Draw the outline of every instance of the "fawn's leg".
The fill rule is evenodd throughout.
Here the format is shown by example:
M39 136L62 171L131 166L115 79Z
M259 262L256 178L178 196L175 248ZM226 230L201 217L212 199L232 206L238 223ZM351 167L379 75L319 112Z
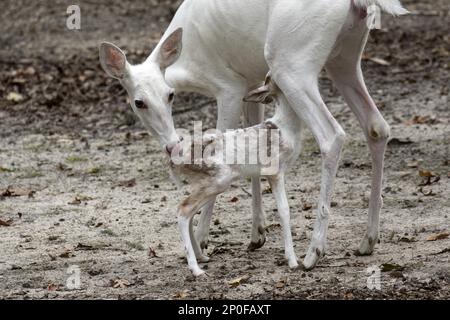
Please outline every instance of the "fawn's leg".
M192 244L195 242L192 225L192 218L204 205L212 201L219 194L225 191L229 186L233 178L231 173L229 174L224 173L224 178L218 172L217 175L212 177L209 181L203 181L202 184L195 189L190 196L183 200L178 209L178 223L181 236L186 252L189 268L193 272L194 276L199 276L204 274L204 271L198 266L197 257L199 257L203 260L204 256L202 255L200 247L196 244Z
M290 210L287 197L286 195L285 186L284 174L277 175L279 176L269 178L269 182L276 200L281 222L283 234L283 238L285 250L285 258L287 259L289 267L292 269L298 268L298 263L297 258L295 254L292 237L290 222Z

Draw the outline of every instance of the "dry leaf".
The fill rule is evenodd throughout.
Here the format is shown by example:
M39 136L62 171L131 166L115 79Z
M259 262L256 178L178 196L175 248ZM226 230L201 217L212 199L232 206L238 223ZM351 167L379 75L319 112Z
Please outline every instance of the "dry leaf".
M59 257L64 258L69 258L74 256L73 253L69 250L67 250L65 251L59 255Z
M431 185L440 181L440 176L437 175L430 171L426 170L419 170L419 176L427 179L423 182L418 185L420 186L427 186Z
M81 204L81 201L77 196L74 200L68 203L70 205L77 205Z
M397 271L403 271L404 269L404 267L397 264L385 263L381 265L381 270L382 272Z
M435 177L436 175L430 171L424 170L419 170L419 176L428 178Z
M134 179L130 179L132 180L128 180L119 182L118 186L123 187L125 187L130 188L135 186L136 184L136 180Z
M12 219L5 221L0 219L0 226L7 226L5 227L11 226L13 220Z
M287 279L285 278L283 279L282 279L275 284L275 288L280 289L284 288L286 285Z
M232 287L237 287L246 281L250 279L250 277L249 275L245 275L247 276L240 277L232 280L228 282L228 286L229 285Z
M189 290L184 290L181 292L177 292L174 297L176 299L187 299L185 298L189 297Z
M450 236L450 233L446 232L443 233L430 235L426 240L429 241L434 241L446 239Z
M271 224L265 227L266 232L270 232L277 229L281 228L281 224L275 223L277 224Z
M390 64L389 62L381 58L374 57L371 57L367 59L369 60L383 66L389 66Z
M87 196L81 195L77 195L74 200L68 203L70 205L78 205L82 203L82 202L86 202L89 201L94 200L94 198Z
M272 194L273 192L271 187L269 186L265 188L262 192L262 194Z
M52 283L48 285L47 288L48 291L57 291L59 289L59 285L57 284Z
M239 198L235 197L233 197L230 201L230 202L235 203L239 201Z
M7 189L0 192L0 196L7 197L12 197L27 196L31 198L34 195L35 191L28 189L20 188L9 186Z
M14 92L10 92L7 96L6 99L9 101L17 103L23 101L25 99L24 96L18 93Z
M158 257L155 250L154 249L150 247L148 252L148 256L151 258L156 258Z
M131 285L130 282L124 279L115 279L110 281L110 286L114 288L125 288L130 286Z
M79 242L75 248L76 251L86 251L95 250L95 248L94 247L90 245L87 245L80 243Z
M405 125L423 124L434 124L436 123L436 119L435 117L427 116L414 116L413 118L403 123L407 124Z

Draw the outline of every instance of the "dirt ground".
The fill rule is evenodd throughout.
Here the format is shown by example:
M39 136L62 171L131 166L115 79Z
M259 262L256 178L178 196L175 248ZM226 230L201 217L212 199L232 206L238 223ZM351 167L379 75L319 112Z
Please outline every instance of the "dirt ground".
M348 133L336 184L327 255L312 272L290 271L284 261L280 227L272 195L266 191L263 198L269 234L265 246L254 253L245 250L250 240L251 217L250 185L246 180L239 181L218 200L208 251L212 261L205 266L210 277L197 281L189 274L177 229L175 207L182 197L170 180L156 141L146 133L127 105L125 93L115 81L106 78L98 63L97 44L106 39L125 48L132 63L141 62L149 53L167 26L180 1L79 1L82 13L82 31L68 31L65 26L67 1L32 2L7 0L2 2L0 47L0 299L299 299L450 299L450 183L450 129L449 125L450 39L448 31L450 4L447 0L402 1L413 14L399 18L383 16L382 29L373 32L363 61L368 87L393 130L386 157L386 174L381 222L381 239L373 256L360 258L353 254L365 232L371 165L367 148L356 120L325 76L321 80L321 88L327 105ZM296 251L299 257L305 253L310 239L320 178L320 155L312 137L308 135L302 156L287 178ZM180 94L174 108L177 127L189 127L194 119L215 127L215 102L201 96ZM369 267L381 267L381 290L368 290L367 283ZM81 287L71 291L66 285L74 266L80 270Z

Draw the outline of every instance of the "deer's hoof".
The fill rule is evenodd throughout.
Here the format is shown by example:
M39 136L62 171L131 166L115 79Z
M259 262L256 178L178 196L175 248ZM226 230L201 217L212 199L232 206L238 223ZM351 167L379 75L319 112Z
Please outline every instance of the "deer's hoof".
M247 249L250 251L254 251L264 246L264 245L266 241L265 228L261 226L257 229L257 233L254 233L252 237L252 240Z
M305 271L309 271L313 269L317 264L320 259L324 254L324 250L317 247L310 247L307 254L306 255L303 262L303 267Z
M194 270L193 273L194 277L198 278L203 277L207 277L207 275L205 271L200 269L196 269L198 270Z
M376 244L378 242L378 238L365 235L359 247L354 253L357 256L365 256L372 255L373 252Z

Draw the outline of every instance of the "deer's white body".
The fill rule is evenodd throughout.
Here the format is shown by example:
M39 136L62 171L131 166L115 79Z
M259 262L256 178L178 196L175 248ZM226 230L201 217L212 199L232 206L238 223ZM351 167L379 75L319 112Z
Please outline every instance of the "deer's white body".
M314 267L320 257L325 251L330 205L336 172L345 134L325 105L318 91L318 75L324 67L356 116L366 136L372 156L373 164L372 189L369 208L368 230L357 252L361 254L371 254L378 239L379 213L382 205L381 192L384 153L390 130L369 94L364 82L360 66L361 57L369 34L368 20L375 18L367 15L367 6L376 5L391 14L399 15L407 12L397 0L184 0L160 43L144 64L137 66L130 66L124 62L116 63L117 54L107 45L104 49L104 69L121 81L134 101L138 98L146 103L147 111L132 105L136 112L152 131L164 132L162 144L172 141L174 130L170 129L172 119L168 119L166 95L170 87L180 91L192 91L215 97L218 103L218 130L238 128L243 109L249 126L263 121L263 109L261 105L241 101L247 92L262 81L269 70L286 103L313 134L322 151L322 178L317 217L311 244L303 264L308 269ZM256 248L264 244L265 238L259 179L253 179L253 227L251 247ZM202 245L206 244L214 200L210 201L203 209L196 237ZM183 29L182 50L181 39L177 31ZM166 127L161 129L161 118Z

